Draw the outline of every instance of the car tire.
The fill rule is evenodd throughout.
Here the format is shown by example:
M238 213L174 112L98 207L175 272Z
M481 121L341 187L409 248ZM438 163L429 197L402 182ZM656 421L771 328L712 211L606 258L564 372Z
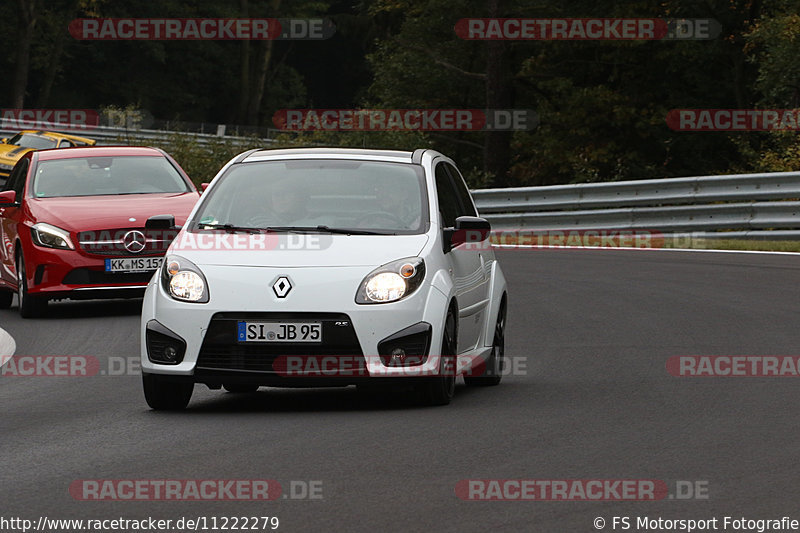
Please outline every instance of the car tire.
M450 307L445 318L439 371L440 375L432 378L426 378L423 384L422 389L424 400L427 405L438 406L449 404L454 396L455 386L456 341L458 324L454 308Z
M239 394L244 393L251 393L257 391L260 385L254 384L232 383L223 384L223 387L227 392Z
M0 309L6 309L10 308L13 300L14 292L4 290L0 290Z
M168 377L160 375L143 373L142 378L144 395L148 406L154 410L167 410L176 411L185 409L189 402L193 392L194 384L192 381L171 379Z
M504 368L504 338L506 322L506 301L504 297L499 308L497 321L495 327L492 348L490 356L486 362L478 369L482 371L480 376L465 376L464 380L467 386L497 386L501 381Z
M47 309L48 301L46 297L33 296L28 292L26 268L25 261L22 253L20 251L16 263L18 288L17 293L19 304L19 312L21 317L26 318L38 318L45 314Z

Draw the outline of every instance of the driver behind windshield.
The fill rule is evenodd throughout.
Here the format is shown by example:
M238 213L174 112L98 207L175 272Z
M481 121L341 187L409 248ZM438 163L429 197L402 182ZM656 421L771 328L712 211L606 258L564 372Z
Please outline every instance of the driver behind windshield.
M291 225L299 221L309 217L308 207L309 195L305 187L295 183L281 182L272 188L270 198L272 209L277 219L275 225Z
M411 202L412 196L406 188L398 185L396 181L382 180L375 185L374 190L377 205L376 212L376 216L380 213L386 213L393 216L389 219L395 219L401 222L404 229L410 229L418 226L420 221L420 207L417 202Z
M316 215L307 210L310 194L306 186L293 180L283 180L266 187L264 195L259 198L253 197L248 210L251 214L245 223L246 226L255 227L303 226L314 226L318 224Z

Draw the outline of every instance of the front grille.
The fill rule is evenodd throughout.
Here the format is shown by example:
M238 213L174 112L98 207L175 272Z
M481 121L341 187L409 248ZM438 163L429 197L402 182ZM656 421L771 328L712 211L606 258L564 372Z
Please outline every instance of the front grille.
M197 368L201 370L229 370L264 373L275 373L273 365L277 358L284 356L341 356L349 359L363 358L363 353L349 317L344 314L332 313L218 313L212 317L198 357ZM241 321L321 322L323 343L246 343L237 341L237 324Z
M131 256L154 255L163 255L177 234L177 230L147 230L143 228L123 228L109 230L82 232L78 234L78 239L81 249L88 254L106 256ZM144 249L138 252L132 252L125 248L124 236L131 231L138 231L144 234L146 241Z
M125 284L136 283L147 284L153 276L153 272L109 272L96 270L92 270L87 268L77 268L70 271L64 278L62 283L66 285L102 285Z

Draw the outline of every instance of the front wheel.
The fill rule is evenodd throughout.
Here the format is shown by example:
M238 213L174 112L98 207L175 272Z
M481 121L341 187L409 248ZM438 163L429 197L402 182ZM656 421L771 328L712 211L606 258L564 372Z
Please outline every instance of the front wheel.
M144 395L148 406L155 410L172 410L176 411L185 409L189 402L194 388L194 383L187 380L175 380L165 376L153 374L143 374L142 377Z
M422 388L423 395L426 404L434 406L446 405L450 403L454 395L455 387L455 372L457 337L457 323L455 313L452 306L448 311L445 321L438 377L426 378Z
M16 262L18 288L17 292L19 304L19 312L22 318L37 318L42 316L46 311L48 302L46 298L38 296L34 296L29 293L27 283L26 265L21 250Z

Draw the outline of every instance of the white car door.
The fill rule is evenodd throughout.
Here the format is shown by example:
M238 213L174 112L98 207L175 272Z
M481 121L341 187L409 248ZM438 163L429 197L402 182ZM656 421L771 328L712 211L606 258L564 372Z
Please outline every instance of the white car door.
M446 255L451 267L459 311L457 353L464 353L473 350L480 339L487 312L488 277L486 273L486 267L480 246L470 243L462 243L449 251ZM447 161L434 162L440 221L443 228L454 228L456 217L463 216L477 216L471 201L466 206L462 197L466 194L469 201L468 191L456 169Z

